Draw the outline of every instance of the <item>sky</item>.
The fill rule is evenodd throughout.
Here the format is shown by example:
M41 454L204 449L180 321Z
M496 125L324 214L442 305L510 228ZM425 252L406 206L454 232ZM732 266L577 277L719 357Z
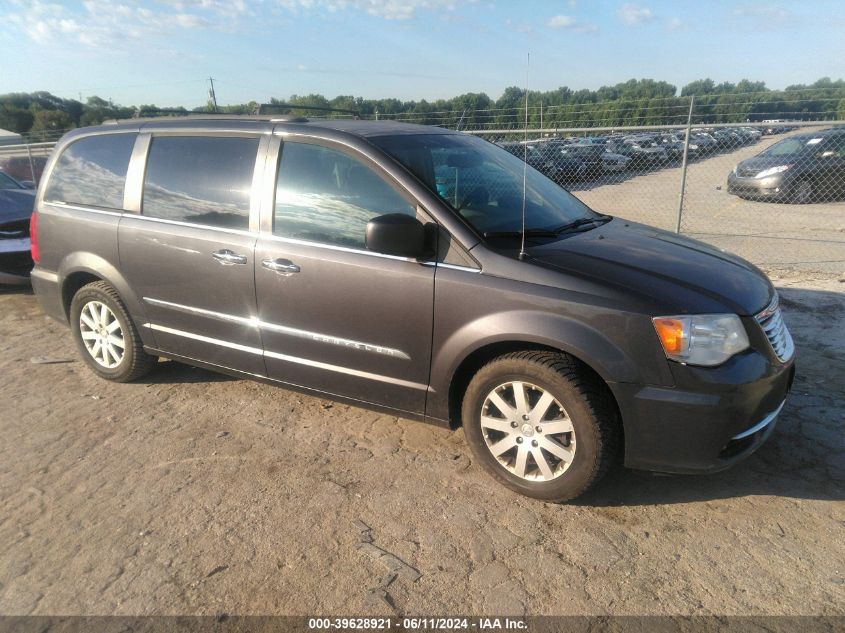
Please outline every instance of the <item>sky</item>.
M634 78L665 80L679 87L693 80L709 77L716 81L763 80L771 89L815 81L819 77L845 78L845 2L841 0L805 0L801 2L645 0L637 2L594 0L0 0L0 93L44 90L71 99L96 95L124 105L197 106L206 103L209 77L213 77L219 104L232 104L316 93L410 100L446 98L469 92L484 92L495 99L512 84L546 91L562 86L593 89Z

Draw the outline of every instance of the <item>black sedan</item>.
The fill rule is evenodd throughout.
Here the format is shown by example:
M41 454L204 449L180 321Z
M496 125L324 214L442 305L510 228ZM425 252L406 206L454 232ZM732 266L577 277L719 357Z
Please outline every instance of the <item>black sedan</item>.
M35 192L4 173L0 172L0 284L28 284L30 272L33 266L30 249L30 218L34 208Z

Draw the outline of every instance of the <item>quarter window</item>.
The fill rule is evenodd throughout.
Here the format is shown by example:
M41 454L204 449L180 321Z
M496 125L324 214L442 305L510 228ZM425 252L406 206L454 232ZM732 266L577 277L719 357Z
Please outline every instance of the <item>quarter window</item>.
M365 249L365 226L374 217L390 213L416 214L416 209L371 169L341 152L321 146L286 141L283 146L277 183L273 231L275 235L355 248Z
M142 214L151 217L235 229L247 230L249 226L250 200L253 176L259 140L255 138L231 137L204 137L166 136L152 138L145 177Z
M74 142L65 149L54 167L44 195L46 201L79 204L122 210L126 175L136 136L136 134L122 134L100 135L87 137Z

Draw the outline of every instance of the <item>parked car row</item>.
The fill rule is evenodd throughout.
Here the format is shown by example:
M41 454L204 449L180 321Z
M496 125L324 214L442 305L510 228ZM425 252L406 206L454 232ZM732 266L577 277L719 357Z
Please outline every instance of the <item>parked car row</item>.
M677 164L684 159L686 129L597 136L541 139L528 142L500 142L499 145L559 183L598 179L606 172L620 172L628 170L650 170ZM689 143L686 149L688 161L711 155L718 152L757 142L763 134L760 130L749 127L729 128L696 128L690 131Z

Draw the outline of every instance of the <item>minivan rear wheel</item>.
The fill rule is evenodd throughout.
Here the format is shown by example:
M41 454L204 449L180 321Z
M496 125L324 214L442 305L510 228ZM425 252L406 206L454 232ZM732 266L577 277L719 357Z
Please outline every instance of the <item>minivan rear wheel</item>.
M615 458L621 435L617 411L606 386L577 360L564 353L537 351L526 351L508 354L495 359L480 369L468 386L462 405L462 419L465 435L475 457L489 474L505 486L530 497L557 502L570 500L582 494L601 478Z
M84 285L73 297L70 308L70 323L75 342L84 361L100 377L117 382L131 382L149 373L157 362L157 357L146 354L137 331L123 303L115 289L103 280Z

